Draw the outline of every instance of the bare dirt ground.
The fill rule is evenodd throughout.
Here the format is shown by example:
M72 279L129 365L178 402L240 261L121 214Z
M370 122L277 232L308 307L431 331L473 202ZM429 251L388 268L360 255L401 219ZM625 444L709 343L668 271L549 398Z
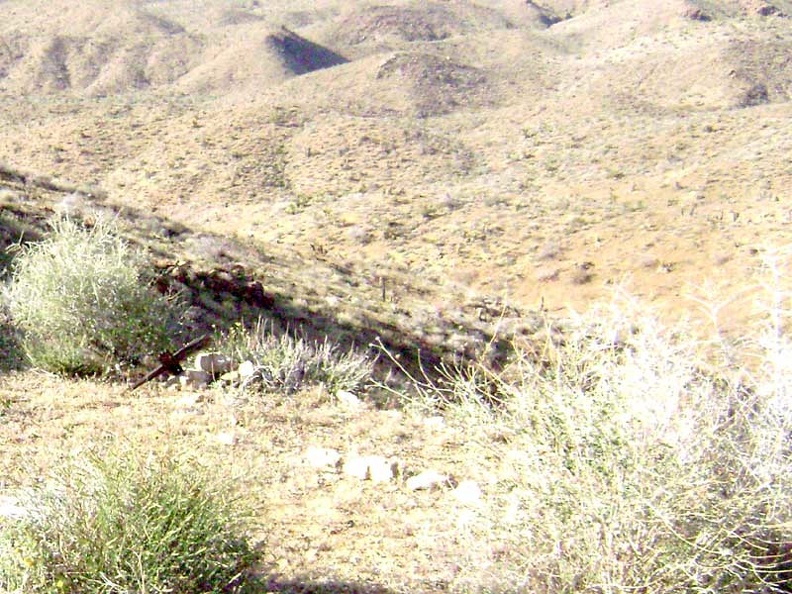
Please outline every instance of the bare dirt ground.
M223 268L239 261L301 321L320 317L328 327L408 338L403 342L463 348L467 336L486 341L504 311L514 333L533 332L535 313L582 309L621 286L668 316L711 320L700 299L719 304L718 325L737 335L751 323L752 277L767 250L790 241L792 173L792 3L785 0L593 0L405 2L167 0L85 1L6 0L0 3L0 163L89 188L80 200L119 213L151 259ZM263 510L280 590L336 581L327 591L342 591L364 583L399 592L468 589L473 566L497 573L498 543L471 552L461 512L451 500L293 470L306 446L359 447L462 474L468 444L451 429L434 435L407 413L368 411L349 417L319 393L234 415L239 439L232 447L211 441L229 422L229 410L210 396L192 412L174 412L174 395L153 388L131 398L118 386L71 383L28 372L2 378L0 397L11 403L0 424L3 487L31 481L63 452L101 442L103 435L143 441L164 437L210 462L225 461ZM50 215L68 193L0 175L2 211L36 221ZM487 462L470 477L485 484L498 465Z
M172 392L146 386L132 397L119 386L100 386L29 373L4 379L0 390L11 404L0 427L1 488L30 484L67 457L114 443L150 445L160 451L169 451L219 472L246 494L246 502L258 512L256 538L266 541L263 571L269 582L269 591L326 592L449 591L490 578L493 550L471 546L474 536L465 524L474 512L446 492L412 491L404 487L404 478L379 484L346 476L332 467L315 469L305 459L309 448L334 448L346 456L353 454L399 457L406 471L419 472L431 466L460 480L486 481L487 464L471 469L465 460L478 449L453 425L427 423L423 417L403 411L346 410L324 391L308 391L288 398L278 394L231 406L220 393Z

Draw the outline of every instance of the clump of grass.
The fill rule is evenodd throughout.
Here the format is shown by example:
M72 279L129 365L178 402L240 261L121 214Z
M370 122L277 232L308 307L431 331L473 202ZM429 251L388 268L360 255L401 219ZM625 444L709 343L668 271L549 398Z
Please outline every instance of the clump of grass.
M195 465L184 466L173 459L117 453L109 457L92 455L70 462L52 479L24 495L19 505L27 512L22 517L4 520L5 525L0 527L0 590L10 592L85 594L171 593L175 594L248 592L252 583L251 570L259 555L248 542L243 508L226 490L208 478L209 474Z
M169 347L169 333L175 317L167 302L152 290L144 279L134 250L120 237L112 221L100 220L88 227L66 217L53 221L51 235L42 241L23 246L14 261L11 283L5 293L12 319L23 331L23 347L33 365L54 372L69 374L99 374L118 362L133 361L147 352Z
M264 323L260 321L251 330L239 325L234 327L222 341L226 352L236 360L252 362L256 371L248 382L248 386L257 386L266 390L283 390L290 393L312 385L322 385L331 393L342 391L356 391L366 386L373 376L373 362L367 355L352 348L346 350L326 339L312 342L303 338L296 338L287 333L275 333Z
M484 582L505 581L510 589L538 592L786 592L792 582L792 404L792 344L787 333L789 294L775 295L766 326L739 342L743 355L751 354L761 364L739 367L722 335L713 343L697 341L688 327L665 328L641 305L622 299L569 321L564 339L537 349L518 348L510 366L496 373L483 367L475 371L485 381L470 382L471 372L461 373L455 386L444 381L441 394L426 382L418 392L464 424L472 449L486 443L485 449L471 455L501 461L490 505L471 530L474 543L494 543ZM495 407L488 398L494 383L499 398ZM481 559L469 572L480 572ZM712 353L713 344L724 352Z

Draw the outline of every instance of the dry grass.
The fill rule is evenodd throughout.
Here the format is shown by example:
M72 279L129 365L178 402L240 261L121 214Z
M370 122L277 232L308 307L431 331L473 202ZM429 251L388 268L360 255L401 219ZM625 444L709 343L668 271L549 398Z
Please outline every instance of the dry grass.
M143 457L139 451L128 447L123 451L81 452L53 471L53 477L21 494L19 505L25 512L5 524L0 535L0 586L5 591L121 594L132 591L189 593L197 591L219 593L250 592L252 585L251 571L258 555L248 541L244 505L204 469L183 456L150 455Z
M5 376L0 446L6 494L35 483L61 465L70 452L118 442L141 444L142 452L190 451L257 511L255 538L268 540L261 571L284 591L449 591L676 592L699 588L741 592L778 592L786 581L789 495L788 448L789 343L782 330L788 323L790 294L785 288L785 256L771 263L761 292L763 320L737 344L720 333L704 342L688 326L666 327L640 302L622 296L564 322L564 339L537 345L518 345L510 364L497 373L484 366L459 375L448 367L441 382L417 380L409 394L389 385L402 404L399 410L378 410L371 402L361 408L347 408L322 386L291 393L272 389L247 400L221 388L203 392L169 392L156 385L143 387L133 400L118 386L60 380L31 372ZM391 483L378 484L345 476L335 468L315 469L304 458L309 447L333 448L344 454L380 455L400 459L403 472ZM472 479L482 490L481 500L463 503L447 487L425 492L408 490L404 479L429 467L451 475L453 484Z
M727 0L694 3L710 20L692 20L689 3L670 0L544 1L541 10L516 2L405 3L378 10L343 0L238 3L232 14L216 0L118 5L11 0L0 4L2 126L0 130L0 237L5 245L30 236L62 201L62 190L91 190L90 205L119 215L125 236L148 257L205 268L243 266L274 298L274 319L362 347L380 337L408 357L418 343L433 354L481 356L497 331L527 349L502 376L490 365L439 393L423 388L429 404L445 403L443 424L413 410L344 409L322 385L287 394L271 390L248 400L220 392L176 394L148 385L131 399L118 385L62 380L30 371L0 378L0 488L11 490L45 476L73 450L106 440L191 449L257 507L271 545L262 570L272 577L269 591L584 591L753 589L773 561L757 558L751 543L777 540L786 533L757 533L756 515L773 520L776 484L753 472L776 456L762 407L786 391L785 293L757 308L754 277L771 245L789 244L789 67L789 19L756 13L762 2ZM482 504L463 505L447 491L411 492L401 483L375 485L312 469L301 458L309 445L403 458L408 474L430 466L480 484ZM583 333L567 345L537 343L537 315L556 317L569 306L585 311L623 284L643 305L601 312L610 327L585 316L572 325ZM349 59L346 63L298 77L263 40L284 24L310 43ZM745 495L713 491L713 465L719 460ZM496 414L490 409L493 389L512 403ZM369 400L394 407L402 393ZM775 312L775 332L765 332L766 312ZM655 420L675 404L682 415ZM788 0L772 0L786 14L792 13ZM626 329L618 343L606 330ZM446 405L461 390L463 406ZM698 428L694 440L682 420ZM0 346L15 345L6 332Z

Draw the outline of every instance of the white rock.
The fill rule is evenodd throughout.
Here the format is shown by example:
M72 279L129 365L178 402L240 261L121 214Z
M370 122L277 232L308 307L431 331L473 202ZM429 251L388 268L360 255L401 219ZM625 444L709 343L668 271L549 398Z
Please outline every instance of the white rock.
M423 421L425 427L438 430L445 428L445 421L444 417L440 416L435 416L427 418Z
M312 466L318 468L336 468L341 458L341 456L339 452L331 448L309 447L305 455L306 461Z
M343 466L343 472L348 475L364 480L371 480L374 482L386 482L393 479L399 463L387 459L381 456L354 456L347 459Z
M416 490L426 490L449 484L450 480L449 476L443 474L433 470L428 470L409 478L406 482L407 489Z
M215 441L223 445L232 446L237 443L237 438L235 434L231 432L222 432L215 435L214 438Z
M371 460L369 466L369 479L375 483L387 482L392 480L396 474L397 465L394 461L385 459L381 457L375 456Z
M195 368L201 370L210 374L214 377L218 377L233 370L234 364L232 360L224 354L215 352L209 353L201 353L196 356L195 363Z
M351 392L343 390L337 392L336 396L341 404L346 408L350 410L356 410L362 408L362 402L356 395Z
M212 381L212 375L205 371L197 369L186 369L180 377L180 383L182 387L198 389L205 388Z
M251 361L248 360L241 363L238 368L237 371L242 379L247 378L251 376L256 372L256 368L255 364Z
M237 371L231 371L221 375L219 378L220 381L227 384L234 384L238 383L241 379L241 374Z
M180 398L175 402L175 406L179 408L191 408L203 401L203 395L196 393L188 393L188 394Z
M353 456L345 460L342 469L344 474L364 480L368 478L369 468L369 464L367 457Z
M462 480L459 484L452 492L452 495L461 503L469 505L475 505L481 502L482 493L480 488L476 482L471 480Z

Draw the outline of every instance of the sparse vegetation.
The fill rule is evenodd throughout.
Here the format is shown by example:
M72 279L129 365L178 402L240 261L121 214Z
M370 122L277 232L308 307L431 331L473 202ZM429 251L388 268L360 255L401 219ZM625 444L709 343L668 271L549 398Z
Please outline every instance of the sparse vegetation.
M252 362L255 372L246 383L247 387L257 386L263 389L291 393L312 385L322 385L331 393L342 391L356 391L366 386L372 380L373 362L368 356L353 349L344 350L327 339L320 342L312 342L306 339L293 337L287 333L276 334L264 323L259 321L252 330L240 325L233 326L225 340L225 348L235 360Z
M0 302L0 522L21 490L55 495L65 458L124 440L159 453L193 451L201 466L234 478L235 492L263 519L268 551L258 566L267 592L504 594L510 592L610 594L792 592L789 477L789 293L775 291L765 328L751 305L752 278L769 246L788 244L791 235L789 135L792 0L585 0L398 2L382 9L345 0L318 3L268 0L186 2L0 1L0 283L14 282ZM90 217L94 211L116 215L129 259L138 251L162 291L185 298L178 346L215 328L214 348L235 357L207 389L202 382L148 382L131 394L124 384L20 369L20 353L39 354L37 366L67 373L142 376L156 362L148 356L134 372L124 364L166 346L171 309L132 272L138 294L116 278L92 285L102 253L68 252L73 276L32 267L29 278L52 289L17 301L42 312L35 324L3 310L18 285L12 267L55 238L46 228L51 212ZM624 299L566 320L568 307L583 311L609 295L618 282L658 309ZM106 290L141 305L141 313L80 305ZM40 577L40 590L53 594L70 584L18 566L16 594ZM356 456L386 460L390 480L366 465L366 480L349 477L344 466ZM394 359L371 361L348 345L386 344ZM734 297L704 315L689 293ZM308 73L317 56L330 50L350 63ZM408 482L427 469L449 479L415 492ZM49 540L69 547L82 526L64 522ZM272 329L229 327L260 316L273 321ZM420 347L427 379L410 386L402 372L421 374ZM125 594L152 592L151 582ZM370 386L372 366L383 386Z
M199 465L160 456L146 456L128 451L105 455L81 455L60 468L51 479L38 485L21 498L21 507L26 512L19 518L0 520L0 591L38 594L126 594L133 592L188 594L199 592L217 594L248 592L252 579L250 572L258 554L247 538L246 515L240 503Z
M492 457L504 461L491 501L469 534L477 542L499 542L499 558L486 578L512 591L553 592L785 592L792 580L792 471L789 464L792 417L788 401L791 384L792 344L782 330L789 317L787 293L773 292L766 325L740 343L742 362L754 357L758 363L750 369L738 367L730 346L719 337L717 350L692 338L689 327L664 328L640 305L624 298L571 320L562 342L549 341L539 361L534 350L518 349L512 365L497 373L480 368L439 385L424 381L418 390L425 407L441 407L463 425L470 440L483 445L468 449L469 459ZM499 395L493 408L492 393Z
M154 293L143 278L134 250L118 235L111 221L100 220L87 227L74 220L63 218L53 221L50 236L42 241L25 245L14 261L11 282L5 293L11 316L23 332L22 346L33 365L49 371L68 374L93 374L103 372L118 362L133 361L148 351L166 346L169 341L169 324L175 319L168 303Z

